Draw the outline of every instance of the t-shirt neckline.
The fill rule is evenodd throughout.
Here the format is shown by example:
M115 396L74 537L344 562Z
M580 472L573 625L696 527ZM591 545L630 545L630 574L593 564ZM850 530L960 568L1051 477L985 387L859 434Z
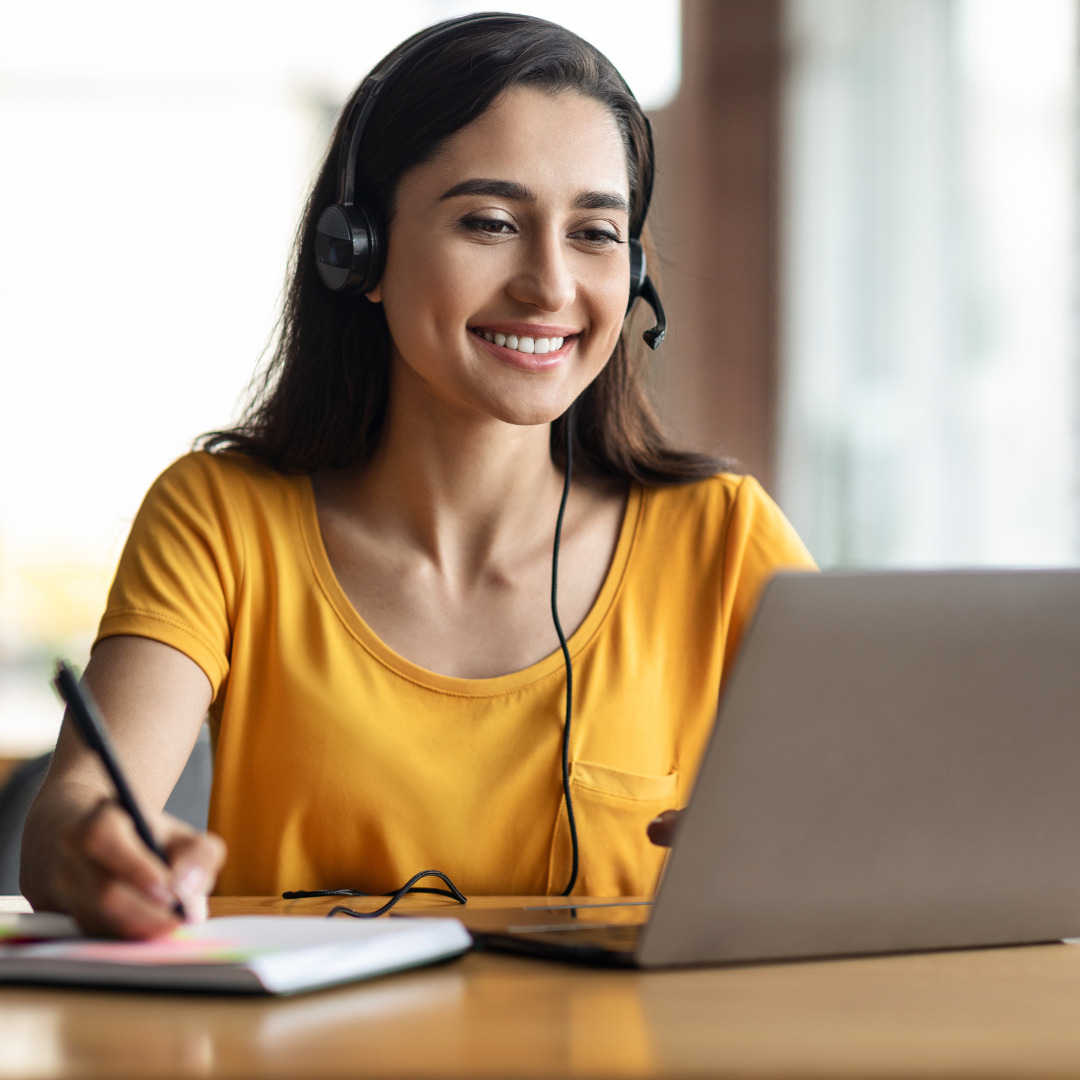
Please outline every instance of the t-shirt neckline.
M319 525L314 491L310 476L299 476L299 519L310 566L320 588L347 630L374 659L404 679L443 693L472 697L489 697L502 695L564 672L561 648L522 670L497 676L473 679L445 675L423 668L397 653L378 637L358 612L341 587L327 554ZM583 621L567 641L572 659L582 652L608 616L623 581L638 528L643 504L643 489L634 483L630 489L612 560L597 598Z

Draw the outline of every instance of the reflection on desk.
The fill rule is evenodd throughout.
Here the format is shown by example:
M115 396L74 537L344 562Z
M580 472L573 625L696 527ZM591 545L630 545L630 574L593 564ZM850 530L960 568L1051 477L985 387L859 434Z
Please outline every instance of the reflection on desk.
M699 1077L703 1075L806 1076L1047 1076L1080 1072L1080 948L1046 946L806 963L652 972L598 970L477 952L455 962L295 999L278 1000L16 988L0 988L0 1077L161 1078L196 1077ZM282 901L268 898L217 898L210 905L215 915L261 912L315 914L327 910L334 900ZM409 898L411 910L467 916L468 911L440 898ZM537 899L476 898L468 908L504 907ZM0 902L0 911L17 909L14 899Z

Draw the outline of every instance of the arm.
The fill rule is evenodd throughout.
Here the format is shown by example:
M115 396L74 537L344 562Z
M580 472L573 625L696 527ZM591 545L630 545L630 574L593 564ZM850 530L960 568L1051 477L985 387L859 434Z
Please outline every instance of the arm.
M185 763L211 701L211 685L200 667L178 650L146 638L119 636L100 641L83 676L108 722L111 737L137 799L170 861L165 867L140 841L129 818L113 800L111 785L98 759L85 745L69 718L65 719L48 774L28 816L23 839L20 887L35 908L69 911L88 930L142 938L171 929L178 921L172 909L174 896L196 909L212 886L224 859L224 846L218 837L200 834L161 811Z

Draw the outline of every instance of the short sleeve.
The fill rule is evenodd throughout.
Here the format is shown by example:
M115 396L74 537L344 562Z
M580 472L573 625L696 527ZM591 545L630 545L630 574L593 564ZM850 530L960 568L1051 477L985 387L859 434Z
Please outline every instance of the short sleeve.
M723 597L724 623L727 628L723 665L724 675L728 673L764 586L773 575L782 570L816 571L815 562L793 527L776 504L753 477L741 479L729 516L725 540L723 580L725 584Z
M136 517L123 551L96 639L119 635L133 635L154 639L178 649L199 665L211 682L215 696L229 669L232 616L242 570L238 533L231 523L228 478L219 460L208 453L193 453L172 464L151 486Z

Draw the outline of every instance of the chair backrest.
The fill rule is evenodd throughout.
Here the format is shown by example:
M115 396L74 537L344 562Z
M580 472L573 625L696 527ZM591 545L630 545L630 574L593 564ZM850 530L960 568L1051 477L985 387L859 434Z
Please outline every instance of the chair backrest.
M28 810L46 774L52 756L50 752L22 763L11 773L0 791L0 895L19 894L19 862L23 828Z
M201 729L191 754L165 806L167 812L203 832L207 826L209 802L213 768L209 729L205 723Z

